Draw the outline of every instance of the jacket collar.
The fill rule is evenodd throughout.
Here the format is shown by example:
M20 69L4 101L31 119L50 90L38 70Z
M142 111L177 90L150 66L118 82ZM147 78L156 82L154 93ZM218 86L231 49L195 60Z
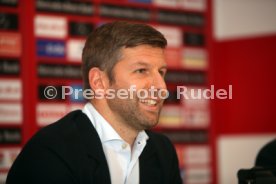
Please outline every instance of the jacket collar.
M107 161L105 157L102 145L99 137L95 129L91 123L89 119L82 111L78 110L77 115L73 121L74 121L80 134L82 143L84 143L85 149L87 153L88 158L97 160L98 165L96 173L99 173L97 178L96 179L97 183L110 184L111 182L108 166ZM103 177L102 173L106 173Z
M85 149L89 158L97 160L98 164L97 171L95 172L99 173L96 184L97 183L110 184L111 182L110 175L106 158L103 149L101 141L95 129L87 116L82 111L78 110L79 111L75 111L77 115L73 120L76 125L79 132L80 132L81 138L82 143L84 143ZM160 163L161 160L158 146L154 137L150 131L145 131L149 137L146 146L143 151L139 158L140 170L140 183L149 183L146 181L150 178L146 177L149 173L156 174L151 171L158 170L162 172L164 170L162 162L159 168L154 168L148 165L152 160L156 160L155 164L156 163ZM156 173L158 176L160 180L160 173ZM103 178L103 173L106 173Z

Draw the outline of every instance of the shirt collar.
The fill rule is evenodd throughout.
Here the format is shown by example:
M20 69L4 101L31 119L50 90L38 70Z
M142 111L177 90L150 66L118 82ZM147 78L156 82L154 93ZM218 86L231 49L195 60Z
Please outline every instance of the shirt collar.
M107 121L95 108L91 103L87 103L84 107L83 109L83 113L85 113L88 117L96 130L100 138L102 143L108 142L110 141L117 140L124 141L119 135ZM140 141L141 143L146 141L148 138L148 136L145 131L142 131L138 133L138 134L135 141L136 142Z
M113 140L122 140L122 139L109 123L104 118L95 108L91 103L87 103L84 107L83 111L89 118L96 130L102 142L105 142Z
M146 144L146 142L149 138L145 131L140 131L137 136L135 140L135 143L142 144Z

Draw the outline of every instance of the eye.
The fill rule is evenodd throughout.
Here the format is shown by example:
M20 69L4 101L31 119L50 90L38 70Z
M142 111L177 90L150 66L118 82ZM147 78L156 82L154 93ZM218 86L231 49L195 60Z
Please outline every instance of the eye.
M141 74L146 73L147 69L143 68L142 68L135 70L135 73L140 73Z

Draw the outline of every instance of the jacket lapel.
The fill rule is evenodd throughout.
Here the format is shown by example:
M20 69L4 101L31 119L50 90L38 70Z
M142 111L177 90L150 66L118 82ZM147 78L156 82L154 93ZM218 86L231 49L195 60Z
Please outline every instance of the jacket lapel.
M87 167L90 169L87 169L88 174L88 176L91 171L92 183L111 184L110 174L109 171L107 162L104 153L100 139L95 129L89 119L85 114L80 111L79 115L76 117L75 122L79 132L80 132L81 138L82 143L84 144L87 155L89 162L88 160Z
M149 136L146 147L144 149L140 157L139 156L140 176L140 183L143 184L160 184L164 182L163 178L164 174L164 170L160 161L160 157L159 156L157 147L153 139L148 132L147 132Z
M84 144L87 155L89 161L85 167L87 167L86 171L82 176L91 176L91 178L82 183L92 183L111 184L110 174L109 171L107 161L105 157L102 145L99 137L95 129L87 116L83 113L80 110L75 117L74 121L81 136L81 143ZM165 174L166 166L163 162L163 158L161 153L162 149L158 145L157 141L151 133L147 131L149 138L147 144L139 158L140 184L158 184L165 183L166 178Z

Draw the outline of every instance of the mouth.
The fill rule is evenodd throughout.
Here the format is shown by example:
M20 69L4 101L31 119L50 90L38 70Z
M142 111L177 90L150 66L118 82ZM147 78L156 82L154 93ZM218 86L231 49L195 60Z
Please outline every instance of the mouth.
M161 104L161 100L153 99L139 99L139 101L143 108L147 111L155 112L159 112Z
M148 106L156 106L158 102L156 101L158 100L148 99L139 99L139 101L143 104L147 105Z

